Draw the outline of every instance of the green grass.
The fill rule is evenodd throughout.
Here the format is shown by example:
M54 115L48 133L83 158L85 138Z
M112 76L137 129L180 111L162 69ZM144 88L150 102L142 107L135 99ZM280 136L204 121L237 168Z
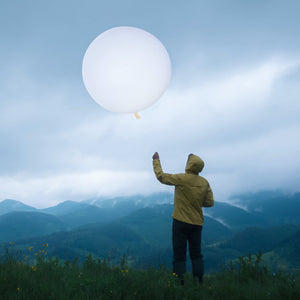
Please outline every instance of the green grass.
M18 257L12 257L8 250L0 265L0 291L1 299L73 299L211 299L300 299L300 281L293 275L279 271L275 273L270 272L261 260L261 253L235 261L218 273L210 274L205 276L203 285L198 284L189 273L185 275L185 286L178 285L178 278L172 274L171 270L163 266L158 269L151 268L143 269L137 269L129 268L125 256L118 266L111 266L107 260L101 260L88 256L82 265L77 261L62 261L56 258L48 258L46 254L47 244L40 250L28 249L29 255L20 253Z

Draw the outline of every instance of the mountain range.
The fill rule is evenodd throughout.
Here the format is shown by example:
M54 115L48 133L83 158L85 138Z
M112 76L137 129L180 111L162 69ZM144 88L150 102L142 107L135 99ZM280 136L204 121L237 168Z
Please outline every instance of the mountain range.
M10 242L16 242L14 249L25 251L30 247L37 249L43 244L49 243L48 255L71 260L76 258L83 259L90 253L95 256L108 259L116 264L125 253L133 266L156 265L164 261L167 265L171 265L172 256L171 243L171 216L173 208L171 194L162 193L149 196L140 196L109 199L92 199L81 202L66 201L53 207L39 210L14 200L5 200L0 203L0 242L6 244ZM300 221L299 213L300 203L300 194L290 195L285 195L278 192L265 192L256 194L235 196L234 200L239 199L238 207L227 203L216 202L214 207L205 209L205 223L203 227L203 252L208 270L215 270L232 259L252 253L257 253L260 249L264 254L264 259L273 267L284 266L289 269L296 270L300 265L299 261Z

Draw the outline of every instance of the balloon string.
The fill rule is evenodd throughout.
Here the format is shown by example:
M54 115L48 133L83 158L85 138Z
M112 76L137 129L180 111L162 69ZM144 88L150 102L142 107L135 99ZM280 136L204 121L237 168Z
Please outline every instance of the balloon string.
M140 117L136 111L134 114L137 119L140 119Z

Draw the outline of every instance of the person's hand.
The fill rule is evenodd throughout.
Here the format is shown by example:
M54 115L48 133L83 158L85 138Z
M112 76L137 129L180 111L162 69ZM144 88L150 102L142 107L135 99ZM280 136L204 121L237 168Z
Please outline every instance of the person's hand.
M156 152L155 152L152 158L155 159L159 159L159 154Z

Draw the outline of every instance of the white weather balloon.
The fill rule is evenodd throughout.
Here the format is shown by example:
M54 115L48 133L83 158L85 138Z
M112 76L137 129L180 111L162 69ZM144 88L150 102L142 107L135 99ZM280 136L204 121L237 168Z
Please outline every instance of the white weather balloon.
M83 82L91 97L99 104L108 110L119 113L124 113L137 112L148 107L158 100L167 88L170 81L171 73L171 65L169 56L163 44L155 37L151 34L141 29L133 27L115 27L100 34L89 46L84 56L82 70Z

